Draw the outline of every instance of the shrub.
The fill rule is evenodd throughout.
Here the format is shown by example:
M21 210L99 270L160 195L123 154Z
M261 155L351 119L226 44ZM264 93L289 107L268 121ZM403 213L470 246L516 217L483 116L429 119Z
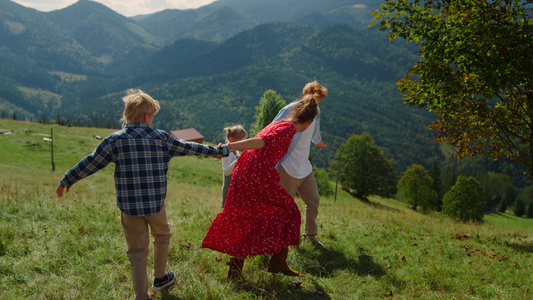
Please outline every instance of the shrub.
M484 214L484 203L481 196L480 187L480 183L474 178L460 175L455 184L445 195L443 199L443 213L452 217L457 218L465 222L470 220L477 221L482 221Z

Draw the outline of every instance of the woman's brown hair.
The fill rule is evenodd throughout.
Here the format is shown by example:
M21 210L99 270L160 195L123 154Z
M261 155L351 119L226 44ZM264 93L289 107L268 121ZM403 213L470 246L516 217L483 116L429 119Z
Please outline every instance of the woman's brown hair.
M289 118L290 121L296 121L301 123L305 123L311 120L313 120L318 113L318 103L316 99L320 95L315 94L311 95L305 95L302 99L298 100L296 105Z

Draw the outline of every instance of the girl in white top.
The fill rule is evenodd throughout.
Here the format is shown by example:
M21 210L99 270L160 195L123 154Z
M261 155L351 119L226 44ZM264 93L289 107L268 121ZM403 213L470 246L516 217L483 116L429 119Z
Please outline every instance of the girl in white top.
M223 208L224 206L231 179L231 176L236 163L241 153L239 150L234 152L230 152L229 156L222 158L223 170L223 179L222 196L221 207ZM235 125L235 126L223 128L226 133L226 143L231 142L236 142L247 138L248 134L242 125Z

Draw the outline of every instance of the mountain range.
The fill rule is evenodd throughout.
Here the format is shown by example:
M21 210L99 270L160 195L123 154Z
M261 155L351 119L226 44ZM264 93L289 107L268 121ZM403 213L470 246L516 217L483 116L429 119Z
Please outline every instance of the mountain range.
M123 106L121 98L128 88L141 88L161 102L162 108L153 125L166 131L194 127L204 135L207 142L223 142L222 129L227 125L240 123L249 129L254 121L255 108L264 92L272 88L288 102L298 99L305 83L317 80L329 89L329 94L321 104L322 116L321 123L323 139L328 146L325 150L312 150L311 159L316 166L327 167L337 148L351 135L369 131L400 172L414 163L430 167L434 160L445 161L446 155L432 139L433 135L427 127L436 117L426 111L410 108L403 104L395 84L419 58L416 46L397 40L389 42L385 34L367 26L372 21L368 13L382 2L375 0L218 0L201 8L182 10L173 9L127 18L97 2L81 0L63 9L44 13L6 0L0 0L0 110L3 114L33 121L68 119L73 125L92 126L106 124L118 128Z

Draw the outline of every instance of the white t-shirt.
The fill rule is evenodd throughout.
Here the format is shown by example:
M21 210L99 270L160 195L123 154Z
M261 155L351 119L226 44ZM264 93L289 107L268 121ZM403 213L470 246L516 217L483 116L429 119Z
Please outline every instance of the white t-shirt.
M227 176L231 175L239 156L240 156L241 152L239 151L234 151L236 152L232 152L227 156L229 157L224 157L222 158L223 172L225 176Z
M309 175L312 171L312 166L309 160L310 144L312 139L315 126L315 119L310 126L304 131L302 133L298 142L294 148L281 164L285 170L290 176L294 178L299 179L303 178Z
M308 176L312 171L312 166L309 160L310 147L310 143L318 144L322 139L320 133L320 108L317 107L318 113L309 127L303 132L299 132L294 135L287 153L281 160L276 168L279 168L279 165L283 166L287 173L293 178L300 179ZM293 110L297 103L298 102L293 102L281 109L273 121L274 122L287 118Z

